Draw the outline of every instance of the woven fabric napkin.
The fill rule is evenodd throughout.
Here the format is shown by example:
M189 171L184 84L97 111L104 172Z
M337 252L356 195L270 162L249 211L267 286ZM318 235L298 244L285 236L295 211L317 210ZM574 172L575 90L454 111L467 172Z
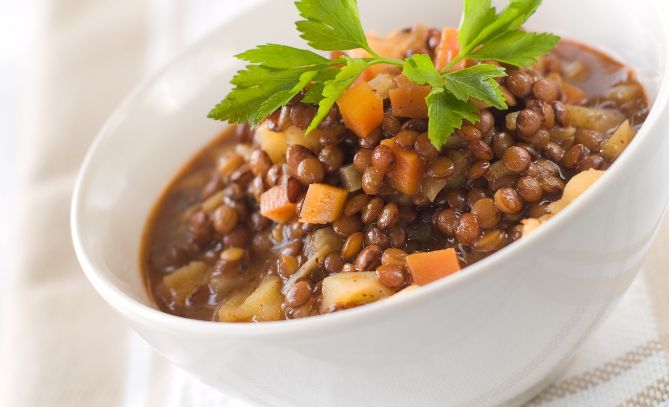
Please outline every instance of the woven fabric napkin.
M214 23L232 17L232 11L248 3L229 0L203 0L193 3L176 0L48 0L44 2L44 21L33 63L37 67L30 96L31 121L23 139L17 208L10 218L12 253L8 282L2 293L4 315L0 335L0 406L14 407L63 406L123 407L174 406L241 407L247 404L226 397L165 362L135 335L131 333L88 284L75 259L69 236L69 203L76 173L85 151L106 117L141 77L147 76ZM666 221L642 273L606 322L586 342L563 377L540 394L531 405L546 406L669 406L669 251L669 225Z

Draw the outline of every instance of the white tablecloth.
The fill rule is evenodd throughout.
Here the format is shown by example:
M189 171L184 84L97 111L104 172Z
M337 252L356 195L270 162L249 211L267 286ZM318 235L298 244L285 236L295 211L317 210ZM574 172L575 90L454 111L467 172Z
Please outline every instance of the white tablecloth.
M0 406L15 407L60 406L208 406L245 406L241 401L231 400L191 378L188 374L171 367L126 327L94 291L81 272L72 251L68 226L68 207L76 171L89 144L106 117L134 85L217 22L230 18L245 3L229 0L186 2L175 0L48 0L33 62L37 72L31 79L30 125L22 141L19 206L11 215L11 262L2 301L5 313L1 330ZM611 316L580 350L566 374L535 399L532 405L551 406L669 406L669 252L669 223L664 229L642 273Z

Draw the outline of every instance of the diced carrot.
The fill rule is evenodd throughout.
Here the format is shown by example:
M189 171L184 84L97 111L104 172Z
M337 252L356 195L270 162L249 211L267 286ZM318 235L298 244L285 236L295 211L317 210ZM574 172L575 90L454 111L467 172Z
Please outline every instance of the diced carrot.
M406 195L412 195L417 192L424 176L424 161L413 151L406 150L390 139L382 140L381 144L385 145L391 148L395 155L395 164L389 174L390 184L398 191Z
M564 104L578 104L582 102L585 98L585 92L578 87L571 84L567 82L562 82L563 100Z
M360 137L365 138L376 128L381 125L384 116L383 107L383 100L367 82L358 82L350 87L338 100L337 103L341 114L347 127Z
M404 86L389 90L389 96L393 115L401 117L412 118L428 118L428 108L425 99L432 89L428 86L422 86L411 83Z
M441 39L435 50L435 64L437 69L441 71L443 69L460 53L460 46L458 36L458 30L455 28L446 27L442 31Z
M407 256L406 260L415 285L425 285L456 272L460 270L460 266L456 251L452 248L442 250L412 254Z
M284 223L292 219L296 214L296 204L290 202L288 198L285 186L276 186L263 193L260 197L260 209L261 215L278 223Z
M347 198L348 192L343 189L324 184L310 184L303 203L299 218L300 222L312 224L326 224L334 221L341 216Z

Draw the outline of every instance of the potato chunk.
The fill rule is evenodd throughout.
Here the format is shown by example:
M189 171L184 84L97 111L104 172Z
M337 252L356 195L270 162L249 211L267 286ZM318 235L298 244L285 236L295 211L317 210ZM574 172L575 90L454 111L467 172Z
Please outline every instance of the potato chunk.
M283 315L281 307L284 301L284 297L281 291L281 279L275 275L267 277L261 281L260 285L247 297L243 299L243 295L234 296L227 301L219 308L218 315L220 321L231 322L246 322L253 321L257 322L278 320L283 319Z
M392 295L393 291L379 282L374 272L352 272L350 273L341 273L330 276L324 279L322 285L322 291L323 295L321 305L321 313L334 311L338 309L349 308L374 302Z
M173 298L178 304L183 305L190 294L199 286L207 282L208 267L204 262L198 261L193 261L163 277L163 283L167 289L171 292Z
M261 150L264 150L275 164L283 162L285 159L285 154L287 147L287 138L285 132L276 132L272 131L268 128L266 123L264 123L255 130L256 137L260 143Z
M596 108L573 105L566 105L569 112L572 126L599 131L606 131L619 125L623 122L624 118L623 114L617 110Z
M633 139L634 133L630 125L629 120L625 120L615 131L608 140L603 143L601 151L601 154L607 161L612 162L619 157Z
M566 185L561 199L550 204L548 208L551 214L555 214L572 202L592 185L600 176L604 174L604 171L590 169L580 173L573 177Z

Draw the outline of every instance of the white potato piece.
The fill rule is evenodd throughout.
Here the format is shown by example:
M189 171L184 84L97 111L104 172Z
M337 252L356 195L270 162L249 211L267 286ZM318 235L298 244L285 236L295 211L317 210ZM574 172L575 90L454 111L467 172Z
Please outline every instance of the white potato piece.
M615 127L621 124L625 118L623 114L616 110L587 107L572 105L567 105L572 126L599 131L606 131Z
M349 308L374 302L392 295L393 291L379 282L374 272L351 272L349 273L341 273L330 276L324 279L322 285L322 292L321 313L329 312L338 309Z
M577 198L591 186L605 171L590 169L574 176L566 185L561 199L550 204L548 207L549 214L545 215L540 218L526 218L521 221L523 226L522 235L524 237L533 232L543 224Z
M206 283L208 268L204 262L198 261L194 261L182 267L163 277L163 283L167 289L171 292L174 299L178 304L183 305L190 293L202 284Z
M523 225L522 232L522 236L524 237L528 235L538 228L544 222L540 219L532 218L529 218L521 220L521 224Z
M295 126L291 126L284 131L286 138L287 145L299 145L303 146L307 148L316 154L318 154L320 150L320 146L319 137L315 134L306 135L304 130L299 128Z
M255 134L260 144L261 149L267 153L274 164L283 162L285 159L285 153L287 146L286 134L283 132L274 132L269 129L266 123L262 123L256 130Z
M285 298L281 292L281 280L276 274L263 279L258 287L245 299L243 295L234 296L228 300L219 308L218 315L220 321L230 322L267 321L271 321L283 319L282 306Z
M609 139L604 142L601 149L601 154L607 161L612 162L619 157L632 140L634 136L634 132L628 120L626 120L616 129Z
M370 86L374 89L381 98L386 99L389 97L389 91L397 86L392 75L384 73L378 75L372 79L368 82Z
M605 172L600 170L589 169L578 174L569 180L565 187L562 198L559 200L550 204L548 208L551 214L555 214L572 202L592 185Z

